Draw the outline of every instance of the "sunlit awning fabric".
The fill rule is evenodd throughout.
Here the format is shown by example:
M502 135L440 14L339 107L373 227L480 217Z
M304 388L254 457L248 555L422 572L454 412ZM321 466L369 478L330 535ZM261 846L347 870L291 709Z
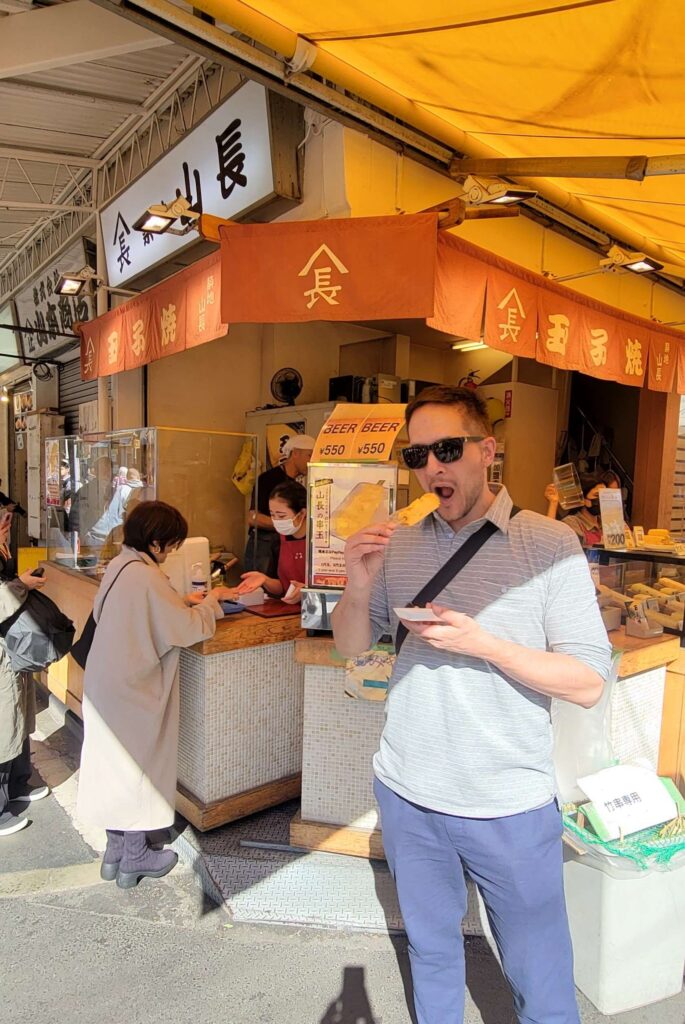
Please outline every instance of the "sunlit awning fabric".
M391 4L371 4L363 0L339 0L325 5L318 0L201 0L195 5L291 58L298 37L314 45L317 56L310 69L413 124L471 157L642 155L649 157L685 152L685 78L681 53L685 30L685 4L675 0L459 0L396 1ZM665 263L667 271L682 274L685 267L685 176L647 177L643 182L578 178L531 179L529 183L557 205Z
M428 326L453 337L483 338L487 345L515 357L530 358L563 370L574 370L606 380L658 391L685 393L685 339L681 333L572 291L438 227L437 212L410 215L249 224L224 223L219 229L221 249L101 317L77 327L81 335L81 374L85 380L133 369L226 335L229 323L374 322L386 318L425 321Z
M254 224L228 224L221 227L221 318L228 323L287 323L313 321L375 321L384 317L425 319L427 325L455 337L483 338L488 346L518 357L529 358L565 370L574 370L603 379L664 392L685 391L685 341L681 333L572 291L438 227L437 214Z

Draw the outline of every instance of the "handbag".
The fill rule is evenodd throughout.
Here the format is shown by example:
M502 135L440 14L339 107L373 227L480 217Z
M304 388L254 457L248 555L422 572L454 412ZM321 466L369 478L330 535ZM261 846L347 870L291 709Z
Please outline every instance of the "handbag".
M87 619L80 637L73 645L69 652L79 666L85 670L87 660L93 641L97 624L92 610ZM114 585L121 574L129 565L135 564L139 561L137 559L128 562L121 568L110 585L103 599L100 610L101 616L106 601Z
M410 606L422 607L435 598L456 576L476 554L496 531L497 527L492 521L488 520L470 537L464 543L425 585L411 602ZM395 654L399 655L400 650L408 634L408 630L405 624L400 621L395 640ZM513 506L510 515L510 519L520 512L520 508Z
M72 646L75 632L74 624L49 597L35 589L28 591L26 599L19 609L0 625L0 635L4 640L13 672L33 672L42 671L68 653Z

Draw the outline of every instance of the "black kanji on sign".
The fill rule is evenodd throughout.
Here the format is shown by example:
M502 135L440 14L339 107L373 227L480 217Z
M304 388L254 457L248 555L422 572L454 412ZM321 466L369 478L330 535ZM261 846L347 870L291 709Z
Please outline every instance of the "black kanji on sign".
M50 337L55 338L59 330L59 325L56 314L57 306L52 303L48 303L47 308L47 327L50 333Z
M182 165L184 179L185 191L184 195L189 205L191 210L200 214L203 212L203 205L200 176L198 170L193 170L193 177L195 185L195 191L196 199L193 198L193 193L190 182L190 173L188 164L184 161ZM191 218L184 216L180 216L180 222L185 226L191 222ZM177 198L180 198L182 194L181 190L177 188L176 193Z
M73 318L70 304L69 297L65 295L61 295L58 302L59 318L60 316L61 329L63 333L71 333L73 324Z
M26 331L24 338L26 342L29 353L35 352L35 339L33 331L34 324L27 318L25 323Z
M130 229L121 213L117 213L114 235L112 245L116 246L118 241L119 247L119 252L117 258L120 272L123 271L124 264L131 266L130 253L130 247L125 238L130 234Z
M48 343L45 335L46 323L42 312L39 310L36 314L36 321L35 326L38 330L37 337L37 343L39 348L41 348Z
M234 119L224 131L216 137L217 150L219 163L219 173L216 177L220 184L222 196L225 200L230 196L237 184L244 188L247 184L247 178L244 172L245 160L246 156L242 147L240 127L241 119Z
M83 296L75 298L74 303L74 322L87 322L90 318L90 314L87 301Z

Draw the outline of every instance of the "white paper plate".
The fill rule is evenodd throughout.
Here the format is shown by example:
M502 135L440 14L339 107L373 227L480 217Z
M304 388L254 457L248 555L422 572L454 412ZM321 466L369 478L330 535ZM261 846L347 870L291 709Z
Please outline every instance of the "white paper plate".
M407 607L393 608L394 613L402 620L414 622L440 622L442 621L432 610L427 608Z

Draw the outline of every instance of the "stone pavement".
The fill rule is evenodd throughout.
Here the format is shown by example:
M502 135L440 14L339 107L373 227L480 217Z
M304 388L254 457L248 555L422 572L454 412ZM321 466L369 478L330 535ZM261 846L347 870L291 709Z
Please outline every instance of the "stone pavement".
M194 1024L400 1024L411 1021L407 1005L409 978L404 936L388 930L395 924L382 907L392 907L384 875L378 887L378 867L356 860L373 882L367 894L369 916L376 914L377 928L354 930L340 917L347 887L361 899L358 871L347 859L322 854L297 856L241 848L240 839L266 833L278 840L290 815L286 807L265 823L262 815L219 831L199 842L190 829L176 843L183 853L203 847L204 890L199 873L182 864L163 881L145 881L127 893L100 881L96 852L103 839L98 832L80 835L72 821L79 747L70 729L42 710L33 759L56 792L30 809L31 827L1 841L0 856L0 1024L93 1024L150 1024L192 1020ZM467 938L468 997L465 1024L509 1024L513 1020L510 998L497 963L483 938ZM685 993L673 999L611 1018L614 1024L685 1024ZM308 888L328 887L335 927L318 918L327 895L313 897L307 892ZM582 1024L608 1021L580 996ZM207 894L218 895L206 879L231 888L227 903L217 906ZM274 921L308 918L310 926L277 926ZM262 913L272 900L273 921ZM237 863L220 864L225 855Z

